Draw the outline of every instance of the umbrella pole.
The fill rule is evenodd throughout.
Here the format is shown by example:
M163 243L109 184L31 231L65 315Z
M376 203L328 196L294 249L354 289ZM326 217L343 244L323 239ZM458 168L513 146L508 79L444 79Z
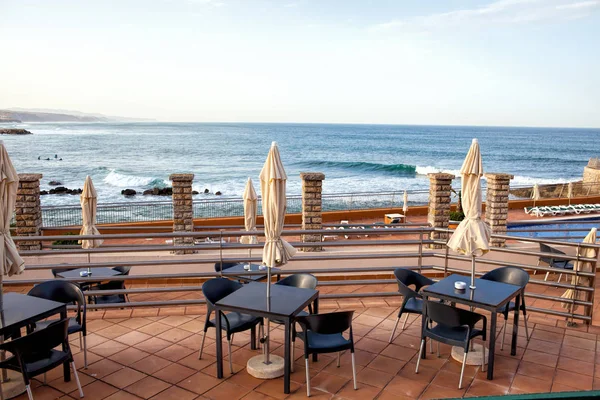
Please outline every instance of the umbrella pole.
M91 256L89 252L87 254L88 264L88 275L91 275L92 274L91 267L89 265L91 262L90 260Z
M265 352L264 361L265 364L270 364L270 319L267 319L266 324ZM267 269L267 310L271 311L270 310L270 301L271 301L270 297L271 275L271 269L269 266Z
M472 255L472 261L471 270L472 268L471 275L471 282L470 289L474 290L476 289L475 282L475 255Z

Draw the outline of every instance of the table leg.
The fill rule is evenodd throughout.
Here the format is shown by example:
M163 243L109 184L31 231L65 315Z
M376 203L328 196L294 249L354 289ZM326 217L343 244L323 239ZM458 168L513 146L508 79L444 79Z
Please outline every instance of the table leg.
M221 311L217 309L215 311L216 341L216 360L217 374L217 378L222 379L223 377L223 370L222 347L222 342L221 319Z
M423 307L421 325L421 335L420 339L423 340L424 336L425 324L426 319L427 321L427 307ZM419 355L422 359L426 359L426 345L423 349L423 351L419 353ZM425 297L423 298L426 300L429 298ZM408 318L408 315L405 317Z
M250 339L250 344L251 350L256 350L256 331L257 327L256 326L251 329L250 334L251 338Z
M64 362L66 363L63 363L63 368L64 382L68 382L71 380L70 373L70 365L68 361ZM60 312L60 316L61 320L66 319L67 317L67 313L66 306L64 310ZM66 346L64 343L62 347L64 352L65 350L66 352Z
M290 339L291 331L290 327L292 322L290 317L285 320L285 337L284 360L284 393L289 395L290 391L290 386L291 356L290 351L291 341Z
M319 299L318 297L314 300L313 305L313 312L314 314L318 314L319 312ZM318 360L318 355L317 353L313 353L312 358L313 362L317 362Z
M514 315L513 328L511 348L511 355L514 356L516 355L517 346L518 330L518 325L520 309L520 304L521 294L515 297L515 308Z
M493 311L491 314L490 329L488 336L489 340L488 339L489 347L488 365L487 378L489 380L493 380L494 358L495 354L496 334L497 316L497 312Z

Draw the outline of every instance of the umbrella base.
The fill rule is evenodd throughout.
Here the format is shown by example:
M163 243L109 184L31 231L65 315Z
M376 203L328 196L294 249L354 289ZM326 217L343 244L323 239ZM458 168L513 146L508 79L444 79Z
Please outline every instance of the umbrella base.
M18 396L26 391L25 385L21 374L15 371L7 370L8 379L1 384L1 389L3 392L4 399L10 399Z
M489 363L488 362L489 351L481 344L473 344L473 349L468 352L466 363L468 365L482 365L482 357L484 357L484 350L485 352L485 364ZM456 360L462 363L464 354L464 350L462 347L454 346L451 351L451 356Z
M284 375L284 359L276 355L271 354L269 358L270 358L270 363L265 365L264 360L264 355L258 355L253 357L248 360L247 365L247 372L254 377L260 379L272 379L277 378Z

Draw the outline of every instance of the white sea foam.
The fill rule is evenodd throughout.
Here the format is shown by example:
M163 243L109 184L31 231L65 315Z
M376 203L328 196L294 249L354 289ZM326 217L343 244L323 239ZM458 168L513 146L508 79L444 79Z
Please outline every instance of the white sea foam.
M143 177L124 174L119 173L112 169L103 180L106 184L117 187L130 187L160 186L165 186L168 184L163 179L152 177Z
M461 175L460 174L460 170L454 170L438 168L439 167L428 166L422 167L424 166L416 166L416 174L419 175L426 175L430 173L446 173L453 174L457 176Z

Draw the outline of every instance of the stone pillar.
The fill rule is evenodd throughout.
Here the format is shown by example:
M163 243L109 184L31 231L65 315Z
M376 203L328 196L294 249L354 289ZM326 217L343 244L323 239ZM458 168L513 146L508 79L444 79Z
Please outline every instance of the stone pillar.
M18 174L19 180L16 203L16 236L41 236L42 216L40 198L40 181L43 174ZM19 250L41 250L41 241L20 241L16 243Z
M193 232L194 229L193 224L192 186L194 174L171 174L169 178L172 182L173 219L173 232ZM177 237L172 239L175 246L194 246L194 237ZM195 250L189 249L187 250L175 250L174 254L192 254Z
M491 227L493 234L499 234L506 235L507 229L508 207L510 184L510 180L514 178L513 175L501 173L486 173L487 183L486 209L485 216L486 220ZM498 238L492 238L489 243L495 247L505 247L505 240Z
M430 181L428 219L428 223L435 228L442 228L447 229L449 225L449 217L451 197L451 184L455 176L451 174L443 173L428 173ZM432 232L430 238L433 240L448 240L449 234L442 232ZM429 248L444 248L444 245L431 244Z
M300 176L302 181L302 229L322 229L322 182L325 178L324 173L314 172L301 172ZM302 242L322 242L322 235L302 235ZM323 247L306 247L302 250L308 252L322 251Z

